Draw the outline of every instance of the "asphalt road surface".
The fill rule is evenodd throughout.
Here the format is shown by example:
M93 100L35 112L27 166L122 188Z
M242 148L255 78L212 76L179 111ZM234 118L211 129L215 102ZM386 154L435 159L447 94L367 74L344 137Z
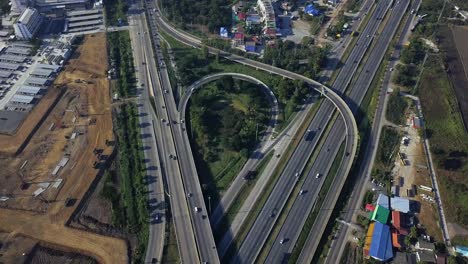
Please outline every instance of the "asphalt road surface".
M301 172L318 143L324 129L329 122L335 107L330 102L325 101L316 114L308 128L309 132L305 135L282 174L262 211L255 222L234 259L233 263L251 263L256 259L277 219L277 215L282 209L295 185L291 183L291 176ZM366 27L361 34L347 61L342 68L337 78L332 87L337 93L343 93L351 80L372 40L372 37L377 30L381 20L388 9L388 5L381 2L377 5L376 9L371 18L376 23L368 23ZM330 156L338 151L328 151L328 147L323 156L322 164L313 168L309 174L316 180L312 183L319 185L324 178L327 166L329 168L334 159ZM343 133L346 129L343 122L340 122L341 125L334 129L339 132L331 133L332 138L331 141L339 148L344 138ZM298 227L299 221L303 221L306 216L304 213L301 217L295 219L297 230L301 230ZM343 161L349 163L349 156L345 155ZM278 210L273 217L270 210ZM279 239L285 241L290 238L284 237ZM346 178L346 174L339 176ZM318 179L316 177L317 173L320 175ZM312 139L310 134L315 135ZM302 169L297 172L297 168ZM311 190L316 188L306 188ZM315 197L311 195L308 197Z
M376 154L381 130L383 117L385 114L384 102L385 102L390 80L391 73L389 70L385 76L382 89L379 96L379 105L378 105L370 136L365 158L363 161L359 171L359 178L355 186L357 187L353 192L349 199L347 206L342 217L345 222L350 222L355 212L359 209L362 198L365 191L365 182L369 180L371 168ZM348 241L348 235L350 227L346 225L342 225L333 243L330 251L326 259L326 263L334 263L341 258L345 246ZM388 68L394 68L396 61L399 58L405 35L410 29L412 21L416 15L416 11L414 14L410 14L409 18L406 22L397 44L396 48L390 59L390 64ZM417 10L422 0L417 0L411 3L410 11L411 9Z

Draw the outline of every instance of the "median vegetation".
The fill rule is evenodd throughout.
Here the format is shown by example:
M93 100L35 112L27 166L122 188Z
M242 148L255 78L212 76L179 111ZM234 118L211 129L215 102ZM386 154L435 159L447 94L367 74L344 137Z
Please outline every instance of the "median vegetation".
M115 70L113 74L116 80L115 85L112 87L115 94L116 92L119 97L127 97L135 95L136 91L135 80L135 73L134 64L131 45L130 40L129 31L120 31L108 33L109 53L110 60L111 70Z
M145 169L143 149L140 135L141 135L138 109L134 103L125 103L116 111L114 125L116 133L117 143L117 157L112 166L113 170L106 172L104 186L100 194L112 203L112 219L113 225L123 230L128 234L135 237L135 242L130 243L134 247L132 257L134 263L142 263L144 259L148 238L149 218L147 192L147 187L145 177ZM130 53L119 59L115 59L130 46L128 32L115 32L109 34L109 46L110 57L117 72L123 73L118 75L118 79L114 81L114 87L121 96L126 97L133 93L134 85L134 78L127 78L133 71L132 54Z

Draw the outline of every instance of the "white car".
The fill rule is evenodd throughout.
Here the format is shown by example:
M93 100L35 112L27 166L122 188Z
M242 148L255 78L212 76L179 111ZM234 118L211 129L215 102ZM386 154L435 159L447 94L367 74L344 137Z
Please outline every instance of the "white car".
M199 212L202 210L198 207L194 207L195 212Z
M320 173L317 173L316 176L317 179L320 178Z

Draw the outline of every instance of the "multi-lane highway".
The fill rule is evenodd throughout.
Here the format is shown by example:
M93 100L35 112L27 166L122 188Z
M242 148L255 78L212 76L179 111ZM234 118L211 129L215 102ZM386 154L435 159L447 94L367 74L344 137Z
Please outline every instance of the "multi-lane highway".
M378 104L371 132L369 138L369 142L366 151L365 157L359 170L359 177L355 186L356 187L350 197L342 218L346 222L351 222L353 216L359 209L359 204L365 192L366 181L369 181L372 165L377 151L380 134L385 113L385 103L390 82L391 71L387 71L385 76L379 96L379 104ZM344 247L348 241L348 236L350 228L346 225L341 225L326 260L326 263L334 263L341 258L344 248ZM412 13L414 14L410 14L403 28L402 32L391 57L387 69L393 69L397 61L400 56L401 48L404 43L405 36L409 31L417 12ZM421 0L417 0L412 2L410 9L413 10L418 10Z
M178 185L170 194L172 201L184 204L183 208L176 208L172 207L173 215L180 214L185 221L179 224L175 221L176 229L179 229L178 225L188 225L192 232L189 236L192 235L195 241L196 251L199 257L193 257L181 260L185 263L201 262L212 263L219 263L216 247L212 233L210 224L195 165L193 158L189 140L184 130L185 122L179 119L179 115L175 101L172 93L172 89L162 53L160 47L160 42L156 25L155 14L155 3L152 1L146 1L146 12L149 18L148 23L151 30L144 32L152 36L152 45L149 43L148 47L153 48L156 53L154 57L159 65L154 65L154 69L159 68L155 76L159 82L159 90L160 96L156 96L156 107L166 114L162 117L158 126L162 128L164 134L167 142L174 146L169 151L165 153L170 160L170 164L175 164L173 169L168 172L176 172ZM186 250L185 246L179 244L179 252L183 255ZM193 242L186 245L189 249L194 247ZM174 178L168 174L168 179ZM150 60L154 64L153 56ZM178 242L180 242L179 235Z
M330 121L333 110L333 105L326 101L320 108L308 128L308 133L304 136L302 140L282 174L262 211L248 234L233 262L249 263L255 261L277 219L277 215L272 216L270 210L274 210L281 211L295 185L292 181L296 173L301 174L304 167L319 141L326 126ZM372 37L377 30L383 17L389 8L388 4L384 2L379 2L371 18L371 23L369 23L363 31L350 55L333 85L332 88L339 93L343 93L351 80L372 40ZM307 197L315 198L316 194L312 193L327 175L328 170L338 149L331 151L331 146L336 146L339 148L344 138L343 132L346 128L342 122L337 122L338 124L330 133L330 146L321 150L318 157L321 162L317 162L317 166L313 167L307 175L306 183L312 186L305 191L310 190L310 195L301 197L301 199L307 199ZM284 246L281 248L293 248L296 237L278 237L278 244ZM304 213L294 219L294 225L288 228L297 227L293 230L302 230L297 226L302 222L303 225L306 215ZM343 163L350 163L349 156L343 155ZM308 205L311 210L314 200L312 200L308 203L301 203ZM347 174L342 174L337 177L346 178Z
M356 81L352 86L347 101L351 106L353 112L357 112L358 108L365 96L378 68L375 66L380 64L402 18L409 5L409 0L402 0L394 3L392 11L383 30L380 34L375 44ZM326 196L320 211L310 232L299 259L299 263L310 263L314 255L320 241L316 238L321 236L324 231L331 214L340 192L345 182L344 178L336 178L332 184L329 191ZM336 148L339 146L330 146Z
M162 257L165 234L165 198L159 159L156 142L155 132L152 123L158 119L151 108L149 98L147 71L145 65L142 66L142 61L145 56L142 49L137 48L142 46L143 36L138 36L135 30L129 30L130 35L137 78L137 87L142 87L138 95L138 106L141 134L150 136L142 136L143 149L145 157L149 161L146 163L147 169L147 173L146 178L149 192L148 197L150 212L150 220L148 243L145 262L150 263L155 261L160 262ZM142 25L137 21L141 21L140 15L129 11L129 25L127 28L136 28ZM138 9L138 5L132 4L129 10Z
M298 79L306 79L305 77L280 69L254 61L249 60L242 57L237 56L230 54L222 53L221 55L226 57L229 59L264 70L269 71L273 73L282 75L289 78ZM157 15L158 21L162 28L176 38L189 45L200 47L200 41L193 37L183 33L177 31L171 27L167 25L168 24ZM363 40L362 42L358 41L356 45L358 52L363 49L362 54L366 51L376 30L372 31L372 28L368 30L370 34L365 35L365 33L368 28L367 26L363 33L367 40ZM342 130L343 132L344 127L340 128L340 124L344 124L338 119L333 128L329 136L335 139L335 142L343 142L339 139L343 137ZM341 71L351 76L356 70L357 66L362 58L362 55L356 58L353 63L355 63L356 67L350 67L350 71L344 71L344 69ZM375 23L369 23L372 25L377 24L378 26L379 22L385 13L387 7L379 8L381 5L379 4L376 10L375 14L382 12L382 16L376 18ZM330 111L325 111L327 113L317 114L317 119L326 120L325 125L328 121L327 116L329 120L330 115ZM345 78L342 85L343 90L338 92L344 92L345 87L346 88L350 81ZM343 175L347 175L347 171L345 169L344 173L341 173L341 177L336 177L343 181ZM320 84L307 79L307 82L316 86ZM311 127L315 129L315 132L320 131L322 127ZM326 150L321 150L326 152L337 153L332 151L327 148ZM342 132L335 135L333 134L333 131L338 131ZM364 95L367 88L366 86L363 92L361 88L361 91ZM292 189L293 185L286 183ZM339 147L339 144L334 144L336 148ZM345 155L344 162L346 162L347 155ZM334 195L337 196L339 192L335 192ZM319 136L318 135L313 139L317 138L318 141ZM218 51L212 49L213 53ZM335 186L338 186L340 190L341 188L339 184ZM350 134L348 130L348 137ZM331 162L332 159L327 162ZM347 163L350 164L349 160ZM293 175L296 176L295 172Z
M146 80L142 80L141 83L148 83L148 88L151 95L157 100L156 116L154 119L154 130L156 134L157 144L159 150L161 167L167 182L167 190L170 200L173 222L174 222L179 249L183 248L185 250L179 250L181 261L184 263L199 263L199 257L191 222L189 215L189 208L183 192L183 185L177 160L168 157L166 153L175 153L175 147L172 138L172 133L167 125L160 125L160 119L168 119L167 113L164 109L165 105L163 98L157 70L156 64L151 46L151 41L148 34L147 26L142 16L138 16L135 27L139 29L136 33L139 38L134 35L132 39L141 39L137 54L143 54L136 57L139 61L137 67L142 68L139 72L143 71L147 72L141 78L147 78ZM149 240L148 250L154 247Z

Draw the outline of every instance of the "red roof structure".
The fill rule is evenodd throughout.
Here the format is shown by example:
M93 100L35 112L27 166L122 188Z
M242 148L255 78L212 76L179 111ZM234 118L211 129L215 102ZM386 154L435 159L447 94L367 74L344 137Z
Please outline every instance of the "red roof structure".
M239 11L237 15L240 21L241 20L245 20L246 18L246 13L240 12Z
M403 235L407 235L409 233L407 229L406 228L406 214L403 213L398 211L392 211L392 226L397 230L399 234Z
M375 210L375 206L372 204L366 204L365 209L368 211L374 211Z
M234 39L239 40L243 40L244 38L244 34L242 33L235 33L234 35Z

